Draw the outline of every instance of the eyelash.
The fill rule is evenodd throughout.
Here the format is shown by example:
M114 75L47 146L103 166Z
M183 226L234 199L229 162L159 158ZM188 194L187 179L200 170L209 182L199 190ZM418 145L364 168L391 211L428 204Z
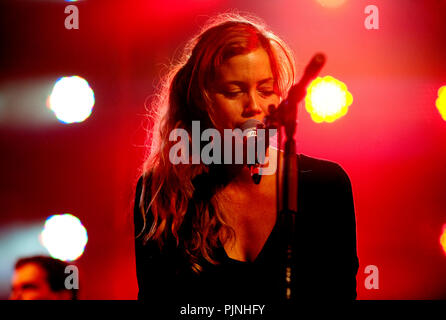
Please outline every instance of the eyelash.
M237 91L235 92L224 92L224 95L230 98L234 98L238 95L244 92L242 91ZM264 96L268 97L274 94L275 92L272 90L263 90L265 91L259 90L260 93Z
M225 92L223 93L226 97L231 98L235 98L238 94L242 93L242 91L238 91L236 92Z
M262 95L264 95L268 97L274 94L275 92L271 90L267 90L269 91L261 91Z

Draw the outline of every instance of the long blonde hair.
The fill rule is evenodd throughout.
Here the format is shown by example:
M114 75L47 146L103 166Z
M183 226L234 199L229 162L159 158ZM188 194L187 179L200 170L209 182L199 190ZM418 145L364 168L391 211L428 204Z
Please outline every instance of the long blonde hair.
M169 150L176 143L169 140L169 134L175 129L185 129L191 138L192 120L199 120L202 129L215 128L213 104L210 92L217 68L232 56L248 53L261 46L268 53L272 71L279 94L283 98L293 83L295 76L294 58L290 50L283 41L267 29L263 23L256 18L232 14L222 14L209 21L199 34L191 39L185 48L182 57L170 70L151 105L154 116L154 128L149 134L151 145L149 155L143 166L143 190L139 205L145 225L139 236L144 236L144 242L155 240L161 248L169 235L173 236L178 247L181 244L193 270L198 273L202 270L203 258L213 264L219 263L213 257L213 249L217 247L219 240L234 236L234 232L225 221L220 209L220 200L216 193L217 186L205 182L201 178L212 173L212 168L203 164L172 164L169 160Z

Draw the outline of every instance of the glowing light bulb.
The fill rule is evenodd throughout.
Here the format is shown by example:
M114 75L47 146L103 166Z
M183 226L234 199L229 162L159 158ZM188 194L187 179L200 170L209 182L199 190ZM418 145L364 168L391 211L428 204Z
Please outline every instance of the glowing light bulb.
M350 105L352 104L353 98L351 94L344 83L330 76L322 77L318 77L311 83L307 90L307 94L305 100L306 109L310 114L313 120L318 123L323 122L332 122L346 114Z
M51 257L66 261L72 261L78 259L83 253L88 240L87 231L78 218L70 214L63 214L61 215L54 215L48 218L40 235L40 240L42 244L48 251Z
M446 224L444 224L442 229L442 233L440 237L440 243L445 254L446 254Z
M345 0L318 0L316 1L324 7L328 7L333 8L339 7L345 3L347 1Z
M436 106L443 120L446 121L446 86L442 86L438 91L438 97L436 100Z
M69 77L63 77L57 80L49 97L47 102L48 106L54 113L58 120L65 123L69 123L82 122L90 116L95 102L94 93L86 80L78 76L73 76Z

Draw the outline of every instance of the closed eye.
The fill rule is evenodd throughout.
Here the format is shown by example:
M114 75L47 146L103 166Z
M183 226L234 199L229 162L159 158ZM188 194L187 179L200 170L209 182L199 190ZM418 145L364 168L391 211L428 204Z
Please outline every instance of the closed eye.
M37 285L30 283L26 283L28 284L23 284L22 287L22 289L27 290L25 289L32 290L33 290L37 288Z
M235 98L241 94L243 94L243 91L226 91L222 93L222 94L228 98Z
M259 90L259 93L264 96L268 97L273 95L274 93L275 95L275 91L271 90Z
M269 86L263 86L257 89L259 93L263 96L267 97L272 96L272 95L277 93L274 89L273 87Z

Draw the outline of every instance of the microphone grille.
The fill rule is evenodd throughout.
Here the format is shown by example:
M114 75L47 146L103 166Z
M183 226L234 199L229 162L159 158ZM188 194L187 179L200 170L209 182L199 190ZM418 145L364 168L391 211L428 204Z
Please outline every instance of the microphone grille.
M243 131L247 129L254 128L265 128L265 126L263 122L256 119L250 119L241 124L240 129Z

